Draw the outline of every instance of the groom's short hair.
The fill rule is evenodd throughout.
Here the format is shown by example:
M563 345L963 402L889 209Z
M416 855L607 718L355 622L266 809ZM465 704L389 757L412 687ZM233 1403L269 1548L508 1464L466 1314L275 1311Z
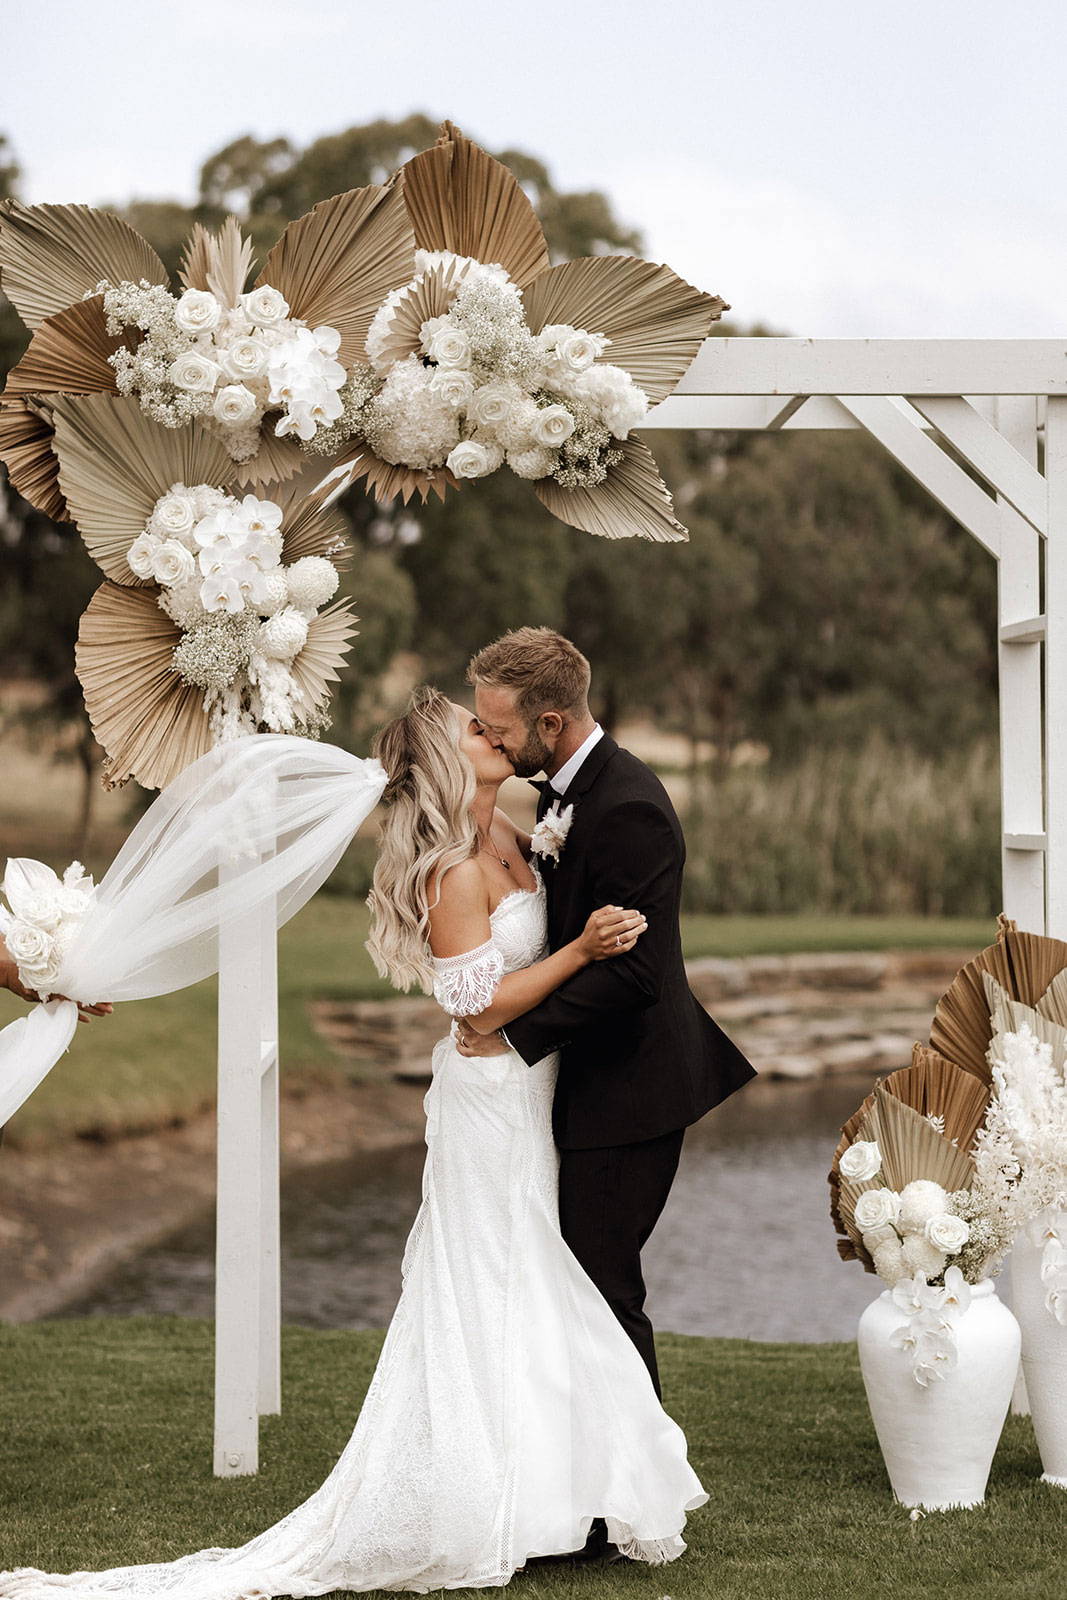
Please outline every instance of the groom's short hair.
M470 661L466 680L471 684L513 690L517 711L531 725L544 711L553 710L579 715L588 713L588 693L591 677L590 663L573 643L555 631L544 627L524 627L507 633L478 652Z

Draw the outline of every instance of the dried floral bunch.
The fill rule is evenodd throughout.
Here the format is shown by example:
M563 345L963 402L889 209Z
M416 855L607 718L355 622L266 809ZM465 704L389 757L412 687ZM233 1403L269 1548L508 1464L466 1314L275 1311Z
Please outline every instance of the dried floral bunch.
M179 293L153 249L119 217L78 206L0 205L0 281L34 336L0 399L0 452L18 489L49 516L66 515L54 457L52 416L56 396L118 393L135 397L153 422L170 429L205 428L225 443L237 486L282 483L312 459L346 466L346 483L362 480L379 499L436 494L507 465L561 521L606 537L685 538L648 447L632 435L652 405L672 392L726 303L683 282L668 267L625 256L592 257L551 267L542 230L523 190L510 172L447 122L436 145L407 162L388 182L333 196L287 227L250 286L251 248L233 217L215 235L196 225L181 262Z
M159 584L158 605L182 632L171 659L181 680L204 692L204 708L215 742L257 731L316 734L327 722L325 710L311 701L292 667L307 642L310 623L338 589L339 571L325 555L306 555L287 565L283 563L282 505L247 494L241 499L208 485L175 483L155 502L145 528L130 545L125 558L136 576Z
M123 344L108 357L120 393L136 395L148 415L166 427L179 427L195 420L218 433L234 462L249 461L260 449L260 430L268 413L278 412L273 433L280 438L292 433L304 444L343 415L338 393L348 374L336 358L340 343L339 330L324 324L312 329L301 319L290 316L290 306L280 291L265 283L248 292L238 291L231 305L209 289L188 288L178 298L164 287L146 282L109 285L104 279L96 287L103 296L106 330L112 337L136 327L144 336L132 351Z

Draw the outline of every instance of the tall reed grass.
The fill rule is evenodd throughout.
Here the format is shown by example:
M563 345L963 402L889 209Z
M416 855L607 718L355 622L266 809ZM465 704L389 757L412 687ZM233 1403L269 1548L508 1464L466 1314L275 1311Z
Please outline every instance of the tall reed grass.
M815 750L788 768L743 766L717 778L701 777L685 823L688 852L684 901L686 910L715 913L771 913L820 912L977 916L995 915L1000 908L999 784L997 746L988 738L934 760L874 734L858 749Z

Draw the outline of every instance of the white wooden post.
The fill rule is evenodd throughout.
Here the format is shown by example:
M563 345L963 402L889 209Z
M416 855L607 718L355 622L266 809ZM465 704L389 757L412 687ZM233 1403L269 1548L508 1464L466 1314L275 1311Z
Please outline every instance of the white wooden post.
M1048 490L1048 534L1045 551L1045 605L1046 805L1047 931L1050 936L1067 940L1067 397L1048 396L1045 442L1045 473Z
M219 978L214 1472L220 1476L251 1474L258 1470L258 1415L280 1410L279 1208L277 966L275 918L271 906L253 914L229 919L220 929Z
M1043 788L1042 647L1045 625L1040 610L1041 537L1006 499L998 497L1003 529L998 575L1000 766L1001 770L1003 910L1025 931L1044 934L1046 923L1045 890L1045 834ZM996 404L999 430L1016 450L1036 468L1037 452L1036 397L1001 397Z

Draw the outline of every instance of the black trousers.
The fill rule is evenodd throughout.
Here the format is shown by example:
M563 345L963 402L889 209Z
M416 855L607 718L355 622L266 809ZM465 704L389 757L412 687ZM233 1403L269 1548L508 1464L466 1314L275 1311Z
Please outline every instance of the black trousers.
M643 1310L646 1294L640 1255L664 1207L677 1170L685 1131L684 1127L649 1140L622 1146L561 1151L560 1173L560 1221L563 1238L603 1296L642 1357L652 1377L657 1395L661 1395L651 1322Z

